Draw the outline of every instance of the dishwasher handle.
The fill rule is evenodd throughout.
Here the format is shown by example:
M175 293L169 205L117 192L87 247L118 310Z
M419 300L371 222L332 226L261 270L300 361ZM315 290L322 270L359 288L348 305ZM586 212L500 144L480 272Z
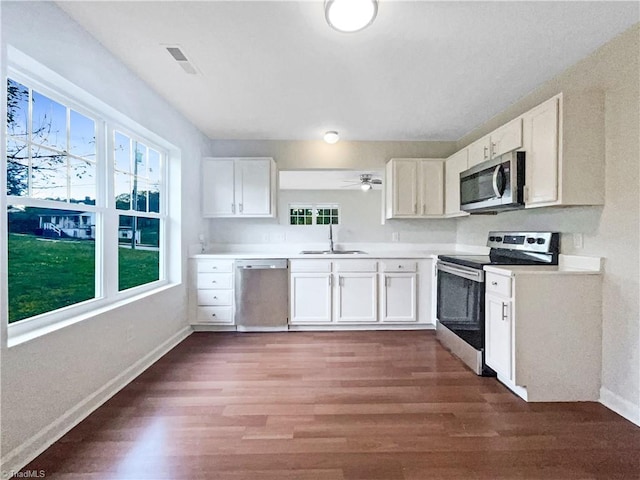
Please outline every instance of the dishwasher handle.
M287 269L287 259L252 259L250 260L235 260L235 267L239 269L248 270L258 270L281 269Z

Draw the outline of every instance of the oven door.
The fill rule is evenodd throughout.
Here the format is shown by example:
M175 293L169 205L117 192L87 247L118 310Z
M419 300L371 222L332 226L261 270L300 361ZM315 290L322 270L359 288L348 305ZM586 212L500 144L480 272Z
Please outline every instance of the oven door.
M476 349L483 350L484 346L484 300L485 288L484 271L438 261L437 268L437 317L439 322Z

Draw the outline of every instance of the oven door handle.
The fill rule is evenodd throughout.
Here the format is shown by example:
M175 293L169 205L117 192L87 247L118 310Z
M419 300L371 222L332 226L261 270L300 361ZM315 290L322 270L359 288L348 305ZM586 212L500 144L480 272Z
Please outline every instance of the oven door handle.
M471 280L475 282L484 283L484 271L475 269L467 269L458 267L451 264L438 262L437 267L438 270Z

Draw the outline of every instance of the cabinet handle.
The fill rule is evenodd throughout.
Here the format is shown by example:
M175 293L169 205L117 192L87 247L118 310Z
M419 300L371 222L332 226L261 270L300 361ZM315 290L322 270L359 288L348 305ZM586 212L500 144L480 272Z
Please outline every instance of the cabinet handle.
M232 212L233 213L235 214L235 203L233 203L231 204Z
M492 280L491 285L496 286L498 285L497 281L493 281Z
M488 158L488 153L489 149L486 145L483 150L484 150L484 152L483 156L486 161Z
M210 282L213 284L217 283L217 281L213 280Z
M217 299L219 297L215 296L214 295L213 299Z
M212 269L215 270L217 269L217 266L213 266Z
M242 213L243 213L243 205L241 202L239 205L239 212Z
M507 312L508 303L502 302L502 320L505 321L506 321L508 317Z
M216 317L216 314L214 313L213 312L211 316L213 317Z
M426 213L426 204L423 204L422 207L422 214L425 215Z
M398 265L399 270L400 269L404 268L403 265L399 264L401 265Z
M415 215L417 212L417 203L414 203L413 212Z
M492 142L491 145L491 157L494 157L496 154L497 148L497 144L496 142Z

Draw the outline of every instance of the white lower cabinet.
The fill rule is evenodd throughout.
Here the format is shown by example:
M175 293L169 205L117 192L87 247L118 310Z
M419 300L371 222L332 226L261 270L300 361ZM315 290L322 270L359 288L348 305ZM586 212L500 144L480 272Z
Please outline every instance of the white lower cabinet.
M500 381L525 400L545 402L562 401L597 401L599 397L601 364L601 340L602 278L600 274L581 271L559 271L557 267L549 267L548 271L519 267L486 267L485 322L485 361L497 374Z
M326 324L332 322L332 304L331 300L332 282L332 278L331 273L322 273L292 272L290 275L290 324Z
M511 368L512 354L511 350L512 346L511 335L511 300L492 294L486 294L485 303L486 314L485 317L485 327L486 345L485 362L500 375L512 381L512 372Z
M336 306L335 313L335 319L337 323L374 323L378 321L377 314L377 290L376 286L377 280L377 273L359 273L345 272L337 274L337 283L335 291Z
M417 310L417 262L413 260L393 260L384 260L380 262L380 301L381 309L380 320L384 323L412 323L418 321Z
M433 323L432 293L433 261L429 259L373 259L299 260L290 260L290 325L373 325L390 324L394 325L427 324Z
M195 259L195 290L192 296L192 300L195 306L192 323L197 324L232 326L234 322L234 281L233 270L234 260L210 259Z

